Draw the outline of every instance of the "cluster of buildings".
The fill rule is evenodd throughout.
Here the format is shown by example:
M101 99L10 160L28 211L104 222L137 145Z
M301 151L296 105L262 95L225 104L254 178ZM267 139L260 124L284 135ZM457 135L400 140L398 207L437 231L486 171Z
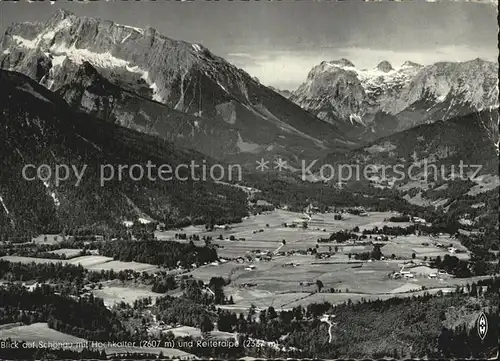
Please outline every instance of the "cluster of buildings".
M417 276L421 276L426 277L430 279L433 279L445 277L454 277L446 272L447 271L434 269L426 265L419 265L408 268L406 264L401 267L400 271L392 273L391 277L395 279L413 279Z

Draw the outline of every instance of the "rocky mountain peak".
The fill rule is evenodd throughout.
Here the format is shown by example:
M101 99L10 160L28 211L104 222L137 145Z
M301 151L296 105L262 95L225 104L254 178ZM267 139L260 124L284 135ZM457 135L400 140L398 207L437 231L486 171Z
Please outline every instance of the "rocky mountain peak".
M144 32L146 36L155 36L157 32L158 31L154 28L150 26L146 26L148 27L145 27Z
M337 125L352 124L351 119L362 119L355 124L355 129L348 130L347 134L356 134L360 131L364 132L362 136L372 139L406 129L422 123L448 119L483 109L498 106L498 63L476 59L463 62L441 62L424 66L407 60L400 69L394 69L388 61L380 62L375 69L363 69L341 66L332 62L323 62L313 68L305 81L289 98L325 121ZM357 124L363 124L365 128L361 127Z
M45 24L48 28L55 26L65 20L71 20L76 18L75 14L69 11L62 9L58 9L49 19Z
M67 18L73 17L77 16L72 12L64 9L57 9L54 13L50 19L51 20L63 20Z
M151 110L147 117L158 117L157 107L144 100L160 103L171 109L199 119L192 123L195 130L205 131L209 134L221 124L229 131L227 142L232 154L261 152L268 150L281 151L284 144L292 143L315 154L323 149L326 143L344 144L343 136L331 126L323 122L287 99L277 94L258 82L245 72L212 53L200 44L171 39L150 27L144 29L103 20L98 18L76 16L67 11L57 11L47 22L34 25L15 25L8 28L0 43L0 68L9 69L25 74L53 91L68 90L73 81L85 87L85 92L75 91L64 95L65 99L79 100L71 103L86 109L95 109L104 98L112 98L107 92L123 94L123 99L133 96L124 92L132 93L144 99L138 100ZM131 114L137 113L137 107L124 103L118 108L115 101L112 118L121 124L139 129L142 125L130 121ZM203 119L210 119L210 123L203 124Z
M394 69L390 63L388 61L384 60L378 64L376 68L379 70L387 73L388 72L394 70Z
M402 64L402 68L421 68L422 66L422 65L415 62L410 61L406 61Z

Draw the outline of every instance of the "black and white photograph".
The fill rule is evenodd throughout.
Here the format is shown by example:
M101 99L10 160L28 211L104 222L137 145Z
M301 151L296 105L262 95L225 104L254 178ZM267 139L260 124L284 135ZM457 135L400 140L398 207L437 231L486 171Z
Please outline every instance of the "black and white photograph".
M500 317L499 160L499 50L498 0L304 1L120 1L34 1L0 1L0 360L107 360L438 359L498 359Z

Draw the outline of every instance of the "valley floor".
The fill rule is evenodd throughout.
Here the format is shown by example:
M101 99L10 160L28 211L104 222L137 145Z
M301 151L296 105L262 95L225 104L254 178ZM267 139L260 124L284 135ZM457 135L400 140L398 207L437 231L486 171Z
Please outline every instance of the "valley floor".
M219 260L190 268L167 270L145 263L120 261L96 254L80 256L80 249L60 249L51 253L67 255L65 260L9 255L0 258L5 261L25 263L62 263L82 266L89 271L113 270L117 271L130 270L155 277L160 273L174 276L178 279L193 279L207 284L216 276L228 281L222 290L231 303L216 305L218 309L248 316L250 308L258 313L272 307L278 312L324 303L340 306L347 303L361 303L378 300L411 299L417 296L454 294L458 289L466 296L467 285L491 278L491 276L459 278L431 266L430 259L453 255L464 261L470 259L470 252L454 237L444 234L434 236L417 234L390 236L385 240L375 234L360 240L341 242L327 240L332 233L345 231L361 233L365 230L381 229L385 226L407 228L412 222L391 222L387 219L399 215L394 212L372 212L363 216L344 213L341 220L334 219L334 213L306 214L277 210L246 218L239 224L224 225L209 232L199 225L173 231L156 232L157 239L163 242L189 242L190 236L196 245L202 245L206 236L217 249ZM133 305L144 298L151 298L153 308L155 301L166 294L152 291L150 286L135 279L100 281L99 287L86 288L86 292L104 300L104 305L110 309L122 303ZM10 338L34 341L83 342L86 341L48 328L47 323L35 323L30 325L15 324L3 326L0 330L0 339ZM162 324L146 310L147 318L146 325L150 334L172 332L175 337L203 337L200 328L181 324ZM171 357L189 358L194 356L187 352L166 348L158 348L153 351ZM382 259L357 259L359 254L373 251L373 242L381 245ZM213 330L211 338L236 339L237 333ZM146 349L107 347L106 354L144 351ZM182 297L185 290L178 288L166 292L169 296ZM397 278L393 276L404 270L412 276ZM458 320L470 319L470 313L465 313ZM179 238L179 234L186 234L186 240ZM459 252L452 254L451 249Z

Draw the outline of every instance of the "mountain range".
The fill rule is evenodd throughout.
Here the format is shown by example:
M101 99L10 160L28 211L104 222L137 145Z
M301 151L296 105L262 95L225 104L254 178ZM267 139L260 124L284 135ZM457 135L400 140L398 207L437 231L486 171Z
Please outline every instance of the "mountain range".
M46 23L14 23L7 29L0 42L0 68L24 73L51 90L58 91L75 107L100 115L116 123L152 134L207 153L220 159L243 160L251 158L254 165L255 154L267 154L293 157L300 154L324 154L326 149L349 147L350 143L339 130L324 122L274 91L264 86L244 71L235 67L200 45L170 39L151 28L139 29L91 17L80 17L59 9Z
M498 107L498 64L479 59L463 62L441 62L425 66L409 61L396 69L387 61L380 62L374 69L360 69L347 59L332 61L325 61L312 68L305 81L288 98L325 121L334 125L345 133L359 138L364 141L369 141L425 123L448 119L486 109Z
M322 156L326 150L345 151L387 135L408 129L416 125L447 119L498 106L498 64L478 59L465 62L442 62L424 66L409 60L396 69L388 61L382 61L373 69L360 69L347 59L321 62L310 71L305 82L294 91L279 90L262 85L258 80L219 57L201 45L170 39L152 28L140 29L92 17L81 17L59 9L47 22L15 23L10 26L0 40L0 67L26 74L51 90L58 92L74 107L121 125L169 140L180 146L191 148L218 159L253 164L256 155L285 157L291 162L298 157Z
M164 221L171 225L208 222L215 219L221 222L235 221L247 214L249 203L242 189L214 182L136 182L129 179L100 187L96 170L100 164L145 164L148 160L158 164L237 163L250 167L245 186L262 189L276 198L293 199L287 187L292 183L306 189L309 185L294 174L279 174L279 181L255 172L255 160L264 157L284 157L293 171L303 159L321 159L317 164L404 164L406 170L412 163L426 160L435 164L457 164L458 160L484 165L479 182L468 184L457 197L483 197L498 186L498 65L478 59L460 63L443 62L425 66L406 61L398 70L385 60L372 70L358 69L347 59L320 63L311 70L304 84L292 92L266 87L257 80L200 45L170 39L151 28L141 29L58 10L47 22L11 24L0 40L0 80L3 94L0 103L1 118L0 225L10 229L40 232L88 226L112 229L127 220ZM25 163L54 165L63 163L92 166L79 188L65 184L56 187L52 181L27 182L20 175ZM396 189L407 196L409 202L416 202L413 188L422 194L445 185L382 180L376 174L370 181L371 187Z

